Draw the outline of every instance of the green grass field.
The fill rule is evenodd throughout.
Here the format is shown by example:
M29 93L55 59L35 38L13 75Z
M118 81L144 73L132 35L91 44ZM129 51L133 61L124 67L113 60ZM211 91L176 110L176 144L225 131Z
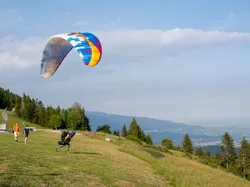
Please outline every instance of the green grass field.
M110 142L106 142L103 135L99 135L96 139L92 139L83 135L75 136L72 142L71 153L67 153L67 147L63 148L60 152L56 152L57 142L60 138L60 133L37 131L31 133L29 141L26 145L23 142L24 137L20 135L20 142L16 143L14 141L14 137L12 133L0 133L1 150L0 157L0 185L27 186L39 186L48 184L51 186L166 186L164 181L158 177L154 172L150 165L128 154L118 151L117 145Z
M19 143L14 142L14 135L11 133L0 133L0 146L1 150L0 155L0 186L22 186L27 187L32 186L37 187L44 186L63 186L67 187L90 186L100 187L105 186L139 186L137 187L158 186L195 187L238 187L250 187L250 182L241 178L228 173L221 169L217 169L201 164L194 160L186 159L182 152L174 151L170 153L164 153L148 148L143 147L128 140L120 139L115 136L111 136L111 142L106 142L104 134L99 134L93 138L81 134L74 137L71 143L71 152L67 154L67 147L65 147L58 152L55 151L58 146L57 142L60 140L60 132L53 132L50 130L40 129L31 133L27 144L23 144L24 136L20 132Z

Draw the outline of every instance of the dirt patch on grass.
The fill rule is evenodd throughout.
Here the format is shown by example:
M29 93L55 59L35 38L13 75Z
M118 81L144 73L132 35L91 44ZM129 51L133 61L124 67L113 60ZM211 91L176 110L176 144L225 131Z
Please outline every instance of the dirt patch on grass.
M8 170L8 165L6 164L0 164L0 173L2 173Z

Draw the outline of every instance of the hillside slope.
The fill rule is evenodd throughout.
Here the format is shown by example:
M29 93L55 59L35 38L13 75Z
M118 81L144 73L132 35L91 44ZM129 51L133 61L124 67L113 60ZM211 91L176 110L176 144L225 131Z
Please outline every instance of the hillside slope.
M195 160L191 160L185 157L183 153L176 151L172 151L168 153L160 152L150 148L146 148L131 141L119 138L115 136L111 136L111 142L105 142L105 135L100 133L94 138L80 134L74 137L71 148L71 153L67 153L65 148L58 152L54 151L58 145L57 143L60 138L60 131L54 131L43 128L35 124L23 122L31 126L35 126L38 130L31 133L27 144L23 143L24 137L21 133L18 144L14 142L14 137L12 133L0 133L1 150L0 155L0 186L103 186L190 186L194 187L219 186L231 187L243 186L250 186L250 182L239 177L230 174L219 168L214 168L201 164ZM22 125L23 120L9 114L9 124L13 124L17 121Z
M0 133L1 150L0 155L0 186L84 186L181 186L203 187L210 186L234 187L238 186L245 187L250 186L250 182L219 169L215 169L184 157L182 153L174 151L171 153L164 153L148 148L143 147L130 141L111 136L111 142L104 141L104 134L99 134L93 138L81 134L74 137L71 144L71 153L66 152L66 147L59 152L56 152L57 142L60 138L60 134L49 130L42 129L35 132L31 132L27 145L23 143L24 136L21 133L18 144L14 142L14 138L12 133Z

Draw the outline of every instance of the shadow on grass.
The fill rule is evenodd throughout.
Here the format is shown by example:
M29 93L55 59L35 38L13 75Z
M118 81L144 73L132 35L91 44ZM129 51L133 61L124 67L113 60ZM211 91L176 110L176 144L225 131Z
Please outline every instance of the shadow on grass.
M63 174L60 173L51 173L37 174L26 174L14 173L10 172L6 172L4 173L0 173L0 176L6 175L11 176L58 176ZM0 186L3 187L1 185L2 185L1 182L0 183L1 184Z
M22 186L17 186L9 184L9 182L0 182L0 186L3 187L20 187Z
M57 173L46 173L44 174L34 174L29 176L58 176L63 174Z
M103 154L92 152L70 152L73 154L84 154L97 155L101 155Z
M151 154L151 156L155 157L156 158L161 158L165 157L165 155L158 151L152 149L146 148L143 149L143 150Z
M62 175L61 173L52 173L36 174L24 174L7 172L3 173L0 173L0 183L0 187L16 187L31 186L28 182L30 181L22 181L21 183L23 184L15 184L20 182L13 180L15 179L12 178L19 176L27 177L28 176L42 177L47 176L48 178L48 176L52 177ZM45 184L43 184L42 187L48 187L51 185ZM5 175L5 177L6 179L1 180ZM3 177L1 177L2 175Z
M30 186L29 184L24 184L20 185L12 184L12 182L0 182L0 186L3 187L17 187ZM50 185L48 184L43 184L39 186L43 187L50 187Z

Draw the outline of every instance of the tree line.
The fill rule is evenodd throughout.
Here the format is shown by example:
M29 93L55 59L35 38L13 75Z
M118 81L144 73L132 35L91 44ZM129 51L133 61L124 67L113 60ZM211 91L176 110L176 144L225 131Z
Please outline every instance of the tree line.
M22 97L17 94L12 93L9 89L5 89L0 87L0 108L2 109L7 108L7 110L12 111L12 109L15 109L14 114L19 117L29 122L38 124L41 126L53 129L72 129L77 130L92 131L89 120L85 113L85 110L83 106L77 102L74 102L70 108L66 109L61 109L59 105L55 108L51 106L45 106L42 101L33 98L23 93ZM153 144L152 140L150 136L145 134L134 117L129 127L128 132L124 123L122 131L122 136L126 138L140 143L144 142L147 144ZM104 124L106 125L98 126L97 131L102 131L108 133L112 133L108 124ZM116 129L113 132L114 135L120 136L120 131Z
M85 114L85 110L83 106L75 101L70 108L66 109L62 109L58 106L55 108L51 106L45 106L42 101L32 98L24 93L21 97L17 94L12 93L9 89L5 89L0 87L0 108L4 109L5 108L10 111L14 110L14 114L19 117L29 122L38 124L41 126L53 129L67 129L82 130L86 130L91 131L91 126L90 128L89 120Z
M240 176L248 180L250 180L250 145L248 141L247 141L245 137L242 138L240 149L238 154L237 156L233 138L232 137L228 132L224 132L226 133L222 136L221 143L221 151L218 151L215 156L212 156L209 151L204 152L202 148L202 147L193 148L192 142L188 134L185 134L182 142L181 146L176 147L171 140L167 139L163 139L161 143L161 145L166 147L169 149L174 149L182 151L191 159L193 154L194 155L198 157L201 163L209 165L213 167L221 167L228 171L229 172L238 176Z

